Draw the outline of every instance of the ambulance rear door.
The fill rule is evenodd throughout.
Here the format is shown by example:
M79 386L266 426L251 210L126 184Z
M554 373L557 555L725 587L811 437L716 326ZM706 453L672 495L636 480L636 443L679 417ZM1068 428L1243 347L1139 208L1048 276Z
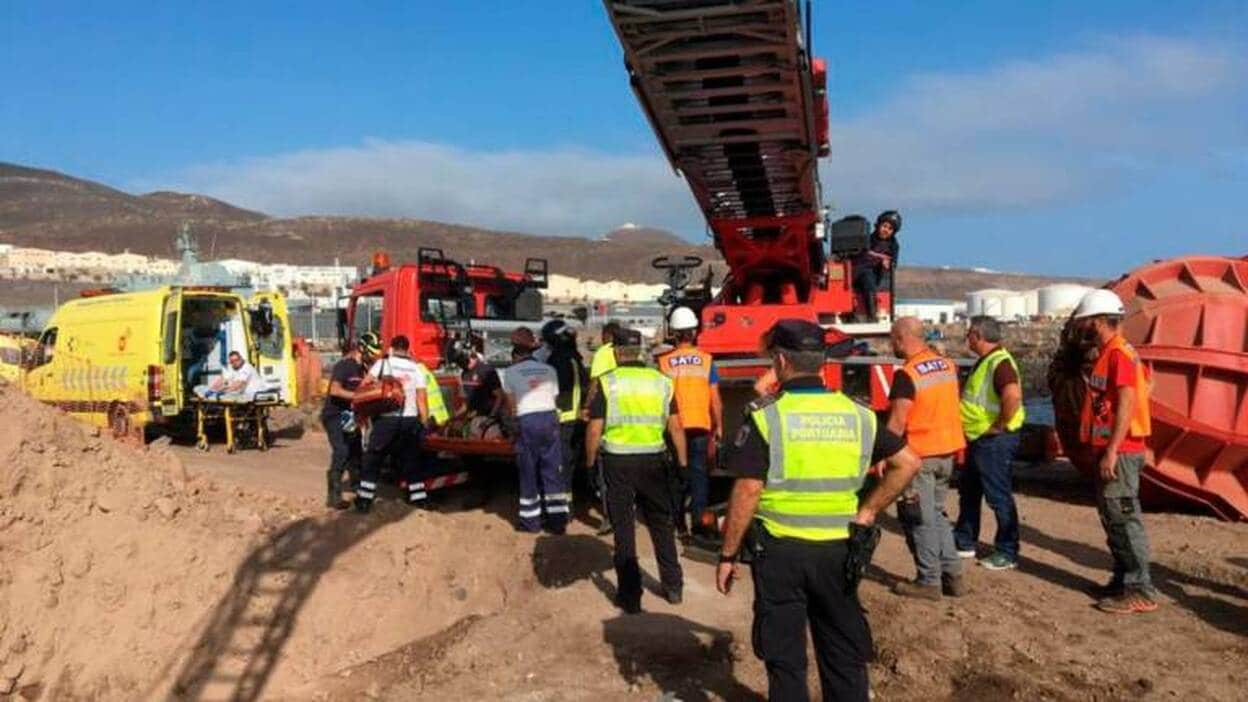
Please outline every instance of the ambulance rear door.
M268 388L277 390L283 403L291 406L298 405L296 371L288 309L283 295L275 292L260 292L252 295L248 302L248 329L256 356L252 360Z

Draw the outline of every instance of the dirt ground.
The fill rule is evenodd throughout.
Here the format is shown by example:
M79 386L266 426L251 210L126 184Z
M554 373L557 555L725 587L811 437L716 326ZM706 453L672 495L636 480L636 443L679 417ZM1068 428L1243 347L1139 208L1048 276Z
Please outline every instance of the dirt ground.
M184 446L127 449L0 387L0 690L18 699L539 700L759 699L766 675L750 648L751 589L747 578L729 598L713 591L713 565L687 551L685 604L675 607L648 593L640 616L624 616L612 606L611 540L594 536L592 516L576 522L567 536L530 536L512 531L516 495L506 466L495 468L495 479L445 491L432 509L415 511L388 499L367 516L327 512L321 505L327 449L319 432L282 440L269 452L201 453ZM1104 579L1109 564L1095 512L1069 466L1024 469L1018 478L1024 543L1020 570L997 574L969 567L970 597L934 603L901 600L887 592L889 584L914 572L902 539L892 521L862 595L876 636L877 660L870 669L875 699L1189 699L1238 700L1248 688L1248 526L1181 514L1147 514L1163 607L1156 614L1119 619L1096 612L1082 588ZM644 570L655 573L648 538L641 536Z
M1145 518L1154 543L1154 575L1164 596L1162 609L1150 616L1118 618L1096 612L1083 588L1104 580L1109 563L1098 518L1072 468L1058 465L1019 469L1019 506L1024 526L1021 567L1017 572L993 573L969 566L970 597L936 603L902 600L886 591L894 580L911 576L914 569L894 521L887 521L888 531L862 595L876 636L877 658L870 673L877 699L1241 699L1248 686L1248 525L1222 523L1202 516L1152 513ZM610 541L594 536L589 515L564 537L518 535L509 529L515 493L502 475L492 490L461 488L440 497L438 511L409 513L395 503L365 520L399 519L390 528L405 530L420 545L425 524L440 523L462 542L461 553L443 575L447 592L432 592L410 643L361 664L348 660L300 686L269 686L266 696L294 699L357 699L361 693L380 699L517 699L552 700L655 699L670 692L680 699L754 699L765 691L765 673L750 649L751 589L747 578L727 599L714 591L712 564L686 558L686 599L678 608L647 594L643 616L623 616L609 604L613 589ZM216 474L254 489L277 487L309 502L320 498L323 437L313 434L263 455L184 454L190 473ZM445 603L483 590L493 594L461 617L445 610ZM654 574L647 538L641 537L644 569ZM293 668L295 650L280 657ZM334 520L355 523L359 518L344 514ZM322 578L345 577L330 569Z

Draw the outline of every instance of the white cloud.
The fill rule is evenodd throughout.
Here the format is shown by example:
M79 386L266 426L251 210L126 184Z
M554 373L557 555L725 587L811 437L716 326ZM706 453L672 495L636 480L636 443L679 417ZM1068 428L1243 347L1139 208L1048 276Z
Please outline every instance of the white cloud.
M833 124L833 158L823 167L825 190L841 203L895 204L909 208L965 212L988 208L1020 208L1072 201L1126 185L1160 167L1211 167L1218 155L1247 142L1242 125L1248 114L1245 101L1244 55L1234 46L1146 37L1103 40L1097 47L1030 61L1012 62L975 73L918 75L904 82L885 104L851 120Z
M369 140L359 146L304 151L189 169L178 177L178 188L203 192L243 206L278 215L323 214L418 218L502 229L561 234L601 234L622 222L640 218L649 225L687 231L699 216L684 185L660 157L612 155L577 148L537 151L484 152L425 142Z
M1144 36L1103 40L1083 50L997 65L977 72L914 75L897 86L892 98L860 115L833 123L833 156L823 168L825 197L844 209L865 210L886 205L916 210L968 213L990 209L1015 209L1076 202L1132 183L1164 167L1225 169L1245 147L1245 59L1239 46ZM490 152L416 141L367 140L362 145L304 151L190 168L173 179L176 188L203 192L246 207L280 215L325 214L413 217L532 232L595 235L630 220L694 235L703 227L687 190L660 156L607 154L579 148Z

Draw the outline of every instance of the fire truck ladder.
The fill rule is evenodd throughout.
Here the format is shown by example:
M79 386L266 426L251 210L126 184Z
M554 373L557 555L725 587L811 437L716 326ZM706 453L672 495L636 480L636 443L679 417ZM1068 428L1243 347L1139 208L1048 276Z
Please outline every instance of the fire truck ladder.
M822 147L816 129L816 101L799 0L605 0L606 9L623 47L632 86L673 167L686 178L707 220L766 218L818 212L821 200L816 162Z

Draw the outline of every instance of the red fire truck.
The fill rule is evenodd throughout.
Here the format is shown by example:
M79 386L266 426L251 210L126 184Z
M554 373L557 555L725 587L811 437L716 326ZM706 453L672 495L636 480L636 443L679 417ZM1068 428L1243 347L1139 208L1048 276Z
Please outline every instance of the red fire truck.
M792 0L617 0L604 4L623 49L628 79L671 165L687 182L729 271L713 296L708 282L698 292L674 290L668 301L693 307L702 319L698 345L715 355L723 377L744 380L760 375L767 363L758 357L759 338L780 318L803 318L824 326L832 343L886 334L893 314L891 277L877 297L880 318L861 323L862 306L852 288L856 258L868 247L871 223L861 217L847 217L828 225L816 163L830 152L826 63L811 55L810 4ZM830 386L862 383L876 409L883 409L894 365L864 358L831 361L824 374ZM655 261L681 279L681 261Z
M387 341L401 334L409 338L413 357L435 371L448 408L453 412L463 403L458 370L450 364L452 348L474 335L484 340L486 359L501 361L508 358L509 337L517 326L529 326L536 334L544 322L541 290L547 286L547 260L530 257L521 273L507 272L497 267L473 262L462 264L446 257L441 249L420 248L416 262L392 266L387 253L375 253L368 275L354 286L339 319L339 337L345 342L353 341L366 332L374 332ZM426 448L448 458L510 457L513 451L510 439L467 438L440 433L426 437ZM448 472L427 482L429 491L465 482L470 475L453 461L445 461Z

